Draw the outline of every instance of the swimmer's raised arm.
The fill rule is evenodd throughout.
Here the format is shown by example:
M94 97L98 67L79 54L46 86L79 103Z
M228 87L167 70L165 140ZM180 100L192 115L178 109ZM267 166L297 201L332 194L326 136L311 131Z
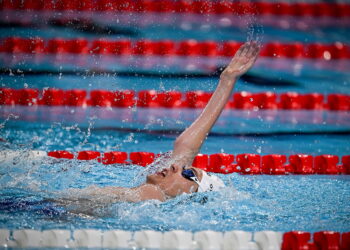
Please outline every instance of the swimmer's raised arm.
M176 140L174 144L173 155L179 165L190 165L200 149L202 144L224 108L230 96L236 81L239 77L245 73L252 67L258 56L259 52L259 46L254 42L248 42L242 45L226 68L221 74L219 83L216 89L205 108L199 116Z
M83 190L83 194L88 196L90 200L95 197L102 201L108 201L113 202L118 201L137 202L147 200L155 200L164 201L168 199L184 193L192 193L198 191L202 192L216 190L223 187L224 183L217 177L213 176L211 177L204 171L191 167L191 163L199 151L202 144L224 108L230 96L235 83L237 79L251 68L257 58L259 51L259 47L255 42L250 42L243 45L238 51L228 66L221 74L219 83L210 100L200 115L175 141L172 159L175 163L167 168L162 169L153 174L148 175L145 183L137 187L130 188L114 187L89 187Z

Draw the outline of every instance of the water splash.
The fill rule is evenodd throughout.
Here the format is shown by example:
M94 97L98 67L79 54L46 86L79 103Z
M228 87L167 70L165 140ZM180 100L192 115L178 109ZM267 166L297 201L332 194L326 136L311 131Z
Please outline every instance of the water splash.
M94 124L97 119L97 117L95 116L91 116L93 117L89 117L87 132L85 135L84 141L80 144L82 146L88 143L88 141L91 135L91 129L93 128Z
M154 159L153 163L149 164L146 168L142 169L134 178L132 182L134 186L138 186L142 184L145 180L148 175L155 174L155 173L160 171L163 169L168 168L177 161L176 160L176 159L172 157L172 151L170 151L161 154Z
M0 124L0 130L4 128L5 128L6 124L6 123L10 121L10 119L18 119L19 117L18 115L10 114L9 114L5 120L1 123Z

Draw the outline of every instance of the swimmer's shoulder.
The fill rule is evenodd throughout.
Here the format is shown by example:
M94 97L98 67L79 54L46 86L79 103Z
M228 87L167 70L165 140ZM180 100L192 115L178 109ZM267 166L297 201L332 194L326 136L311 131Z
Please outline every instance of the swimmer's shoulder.
M140 186L134 191L138 192L138 195L140 199L140 201L151 200L155 200L164 201L166 200L166 196L165 195L160 188L154 185L150 184L145 184Z

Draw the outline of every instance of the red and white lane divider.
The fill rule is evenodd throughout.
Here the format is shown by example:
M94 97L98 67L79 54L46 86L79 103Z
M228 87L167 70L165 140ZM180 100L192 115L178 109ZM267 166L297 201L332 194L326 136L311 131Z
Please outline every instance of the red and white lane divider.
M135 106L147 108L204 108L213 93L201 91L191 91L183 93L177 91L157 92L154 90L144 90L136 93L132 90L111 91L103 90L93 90L88 94L86 90L78 89L66 90L50 88L40 91L37 89L22 89L0 88L0 105L18 105L31 106L35 105L58 106L77 106L84 107L88 106L99 107L130 107ZM279 94L268 92L261 93L235 92L225 108L234 109L245 109L249 110L268 109L299 110L319 110L350 111L350 95L338 94L330 94L327 96L318 93L302 94L294 92L290 92Z
M192 165L210 172L226 174L235 172L245 174L267 174L271 175L300 174L304 175L311 174L350 174L350 154L342 157L339 165L339 156L333 155L321 155L315 156L304 154L297 154L289 156L277 154L266 155L262 156L257 154L239 154L235 156L231 154L222 153L212 154L213 155L198 154L193 161ZM120 151L102 153L95 151L82 151L75 153L67 151L52 151L47 153L48 156L59 158L85 160L96 160L104 164L134 164L142 166L146 166L152 163L161 155L150 152L133 152L129 153Z
M102 39L90 41L82 38L69 40L60 38L56 38L48 40L41 38L30 38L11 37L1 40L0 52L9 53L48 54L79 54L84 55L88 54L128 56L132 55L141 56L197 56L216 57L220 56L227 57L232 57L242 44L242 43L234 41L219 42L213 41L207 41L185 40L181 41L163 40L106 40ZM350 46L339 42L328 44L315 43L305 44L297 42L289 43L271 42L266 44L262 47L260 55L265 57L278 58L296 58L321 59L325 60L336 59L350 59Z
M218 153L209 155L205 154L198 154L193 161L192 166L197 167L210 172L225 174L235 173L248 174L263 174L274 175L297 174L301 175L318 174L336 175L339 174L350 174L350 155L341 156L341 162L339 162L340 157L336 155L322 155L314 156L306 154L296 154L288 156L279 154L262 155L256 154L240 154L236 155L224 153ZM22 157L25 159L39 159L46 156L62 159L93 160L97 161L106 165L115 164L132 164L145 167L154 162L161 155L150 152L129 152L115 151L102 153L97 151L81 151L74 153L68 151L62 150L46 152L44 151L25 151L5 150L0 152L0 163L10 162Z
M350 17L350 5L345 3L315 3L299 2L295 3L277 2L266 2L262 1L253 3L228 0L213 1L209 0L164 0L160 1L156 0L120 0L116 1L112 0L57 0L53 1L37 0L4 0L0 2L0 10L14 10L37 11L82 11L137 12L145 13L149 12L162 13L180 13L213 14L233 14L245 15L249 14L282 16L313 17Z
M298 231L293 231L284 233L280 232L270 231L249 232L236 230L227 232L207 231L192 232L179 230L163 232L148 230L134 232L119 230L113 230L105 231L94 229L77 229L72 232L68 230L57 229L45 230L41 231L29 229L20 229L16 230L0 229L0 247L22 247L45 248L49 247L72 248L119 248L128 249L134 247L141 248L164 249L194 249L199 247L201 249L245 249L260 250L271 249L294 250L324 250L329 249L346 250L350 249L350 232L343 233L331 231L322 231L313 233L313 241L310 240L312 234L308 232ZM207 246L204 248L199 246Z

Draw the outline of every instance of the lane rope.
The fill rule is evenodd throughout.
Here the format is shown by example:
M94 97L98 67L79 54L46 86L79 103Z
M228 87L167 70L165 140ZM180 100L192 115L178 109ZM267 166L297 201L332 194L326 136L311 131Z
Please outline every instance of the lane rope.
M350 174L350 155L345 155L341 157L336 155L324 154L315 156L307 154L294 154L290 155L276 154L263 155L257 154L239 154L235 155L226 153L217 153L212 155L202 154L198 154L194 159L192 166L211 172L225 174L238 173L242 174L255 175L265 174L268 175L285 175L289 174L306 175L316 174L329 175ZM90 160L96 161L106 165L117 164L132 164L146 167L162 156L162 154L156 154L152 152L131 152L115 151L102 153L97 151L86 150L73 153L65 150L59 150L46 152L44 151L25 151L5 150L0 152L1 160L2 163L8 163L17 159L22 156L32 159L37 159L47 156L59 159L73 159L85 161Z
M163 232L150 230L145 230L132 232L123 230L101 230L89 228L85 229L77 229L73 230L55 229L44 230L22 229L13 230L7 229L0 229L0 247L26 247L43 248L48 247L71 248L119 248L128 249L132 247L142 248L163 249L192 249L194 244L199 245L204 245L211 249L280 249L285 250L308 249L339 249L344 250L350 248L350 232L321 231L312 233L303 231L278 232L274 231L266 231L250 232L237 230L222 232L208 230L195 232L181 230L167 231Z
M146 108L204 108L211 97L212 92L196 91L191 91L184 93L178 91L158 92L154 90L144 90L137 92L130 90L120 90L116 91L100 90L93 90L89 92L82 89L73 89L67 90L52 88L48 88L41 91L37 89L22 89L0 88L0 105L18 105L31 106L35 105L58 106L68 106L85 107L89 106L98 107L119 107L126 108L136 106ZM329 94L328 96L318 93L301 94L296 92L289 92L278 94L272 92L254 93L244 91L234 93L225 108L234 109L254 110L265 109L298 110L319 110L346 111L350 111L350 95L340 94Z
M256 154L240 154L236 155L224 153L219 153L210 155L204 154L198 154L193 161L192 165L210 172L226 174L234 173L249 174L263 174L274 175L297 174L350 174L350 155L341 157L341 164L338 164L340 157L335 155L322 155L314 156L306 154L297 154L288 156L279 154L262 155ZM139 165L144 167L154 162L155 158L162 156L151 152L132 152L128 154L127 152L106 152L102 154L97 151L81 151L74 154L68 151L52 151L47 153L48 156L59 158L86 160L96 160L104 164L125 164L129 163Z
M220 42L212 41L185 40L181 41L163 40L128 40L126 39L112 40L101 39L97 40L89 40L81 38L75 39L68 39L56 38L45 40L39 37L31 38L10 37L1 39L0 52L14 54L20 53L31 54L55 54L53 55L64 54L98 55L131 56L129 55L140 56L169 56L192 57L198 56L211 57L232 57L242 44L241 42L231 41ZM341 42L337 42L329 44L315 43L305 44L298 42L287 43L271 42L263 45L259 56L274 58L291 58L298 59L302 58L323 60L342 59L350 59L350 46Z
M120 0L116 1L112 0L101 0L97 1L91 0L56 0L52 1L38 0L4 0L0 2L0 10L41 11L53 11L62 12L77 11L90 12L94 11L103 12L126 12L149 13L175 13L208 15L217 14L257 15L268 16L285 16L308 17L330 17L337 18L350 16L350 5L346 3L329 3L317 2L313 3L301 2L294 3L278 2L267 2L261 1L252 3L241 1L223 0L219 1L201 0L179 0L175 1L171 0L164 0L160 1L156 0Z

